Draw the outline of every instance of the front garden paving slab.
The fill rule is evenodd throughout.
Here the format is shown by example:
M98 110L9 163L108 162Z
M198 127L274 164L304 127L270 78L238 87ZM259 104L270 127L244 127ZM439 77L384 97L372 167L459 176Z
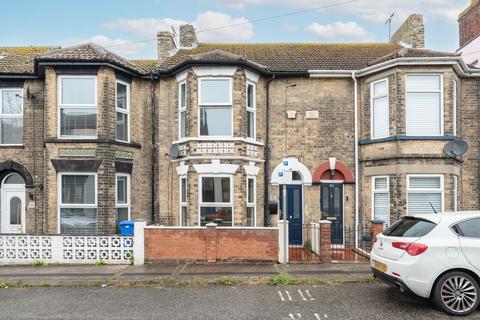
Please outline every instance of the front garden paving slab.
M206 278L229 277L265 277L277 275L279 273L275 264L190 264L177 275L178 278Z

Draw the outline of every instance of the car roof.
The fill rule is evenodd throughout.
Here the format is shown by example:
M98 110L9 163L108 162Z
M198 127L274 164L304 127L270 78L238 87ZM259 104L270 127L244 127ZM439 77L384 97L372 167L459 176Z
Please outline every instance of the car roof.
M458 211L456 212L448 212L433 214L424 214L412 215L413 217L418 218L425 219L433 222L437 224L441 221L447 221L451 223L462 220L472 218L480 218L480 211Z

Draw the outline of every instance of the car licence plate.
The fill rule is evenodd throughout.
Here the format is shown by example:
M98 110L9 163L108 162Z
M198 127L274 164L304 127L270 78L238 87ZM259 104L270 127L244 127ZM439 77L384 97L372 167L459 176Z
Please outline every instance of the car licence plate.
M386 265L380 262L376 261L374 261L373 266L376 269L384 273L386 273L388 269Z

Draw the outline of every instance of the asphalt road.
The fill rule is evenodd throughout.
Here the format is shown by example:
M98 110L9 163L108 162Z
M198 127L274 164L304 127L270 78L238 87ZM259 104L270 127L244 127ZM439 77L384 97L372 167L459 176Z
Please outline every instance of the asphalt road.
M331 286L279 286L229 287L219 286L197 287L141 288L30 288L0 289L0 319L180 319L184 320L191 319L288 319L316 320L323 319L380 319L384 320L423 319L450 319L449 317L433 309L426 301L410 296L403 295L385 286L377 284L350 284ZM479 311L466 319L480 319Z

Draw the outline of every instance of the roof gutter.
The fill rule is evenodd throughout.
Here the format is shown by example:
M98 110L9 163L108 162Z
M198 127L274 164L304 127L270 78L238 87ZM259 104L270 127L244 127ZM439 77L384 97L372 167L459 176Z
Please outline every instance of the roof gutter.
M55 61L50 61L47 60L43 61L39 61L38 63L38 67L51 66L64 66L68 67L77 66L106 66L117 70L123 72L132 76L138 76L139 74L138 72L130 70L108 62L96 61L83 62L73 61L61 61L63 62Z
M415 58L399 58L377 64L358 70L307 70L311 78L344 78L351 77L353 72L357 78L360 77L365 76L397 66L420 65L449 65L453 67L460 76L467 77L480 77L480 69L474 69L465 64L465 63L461 57L419 57Z

